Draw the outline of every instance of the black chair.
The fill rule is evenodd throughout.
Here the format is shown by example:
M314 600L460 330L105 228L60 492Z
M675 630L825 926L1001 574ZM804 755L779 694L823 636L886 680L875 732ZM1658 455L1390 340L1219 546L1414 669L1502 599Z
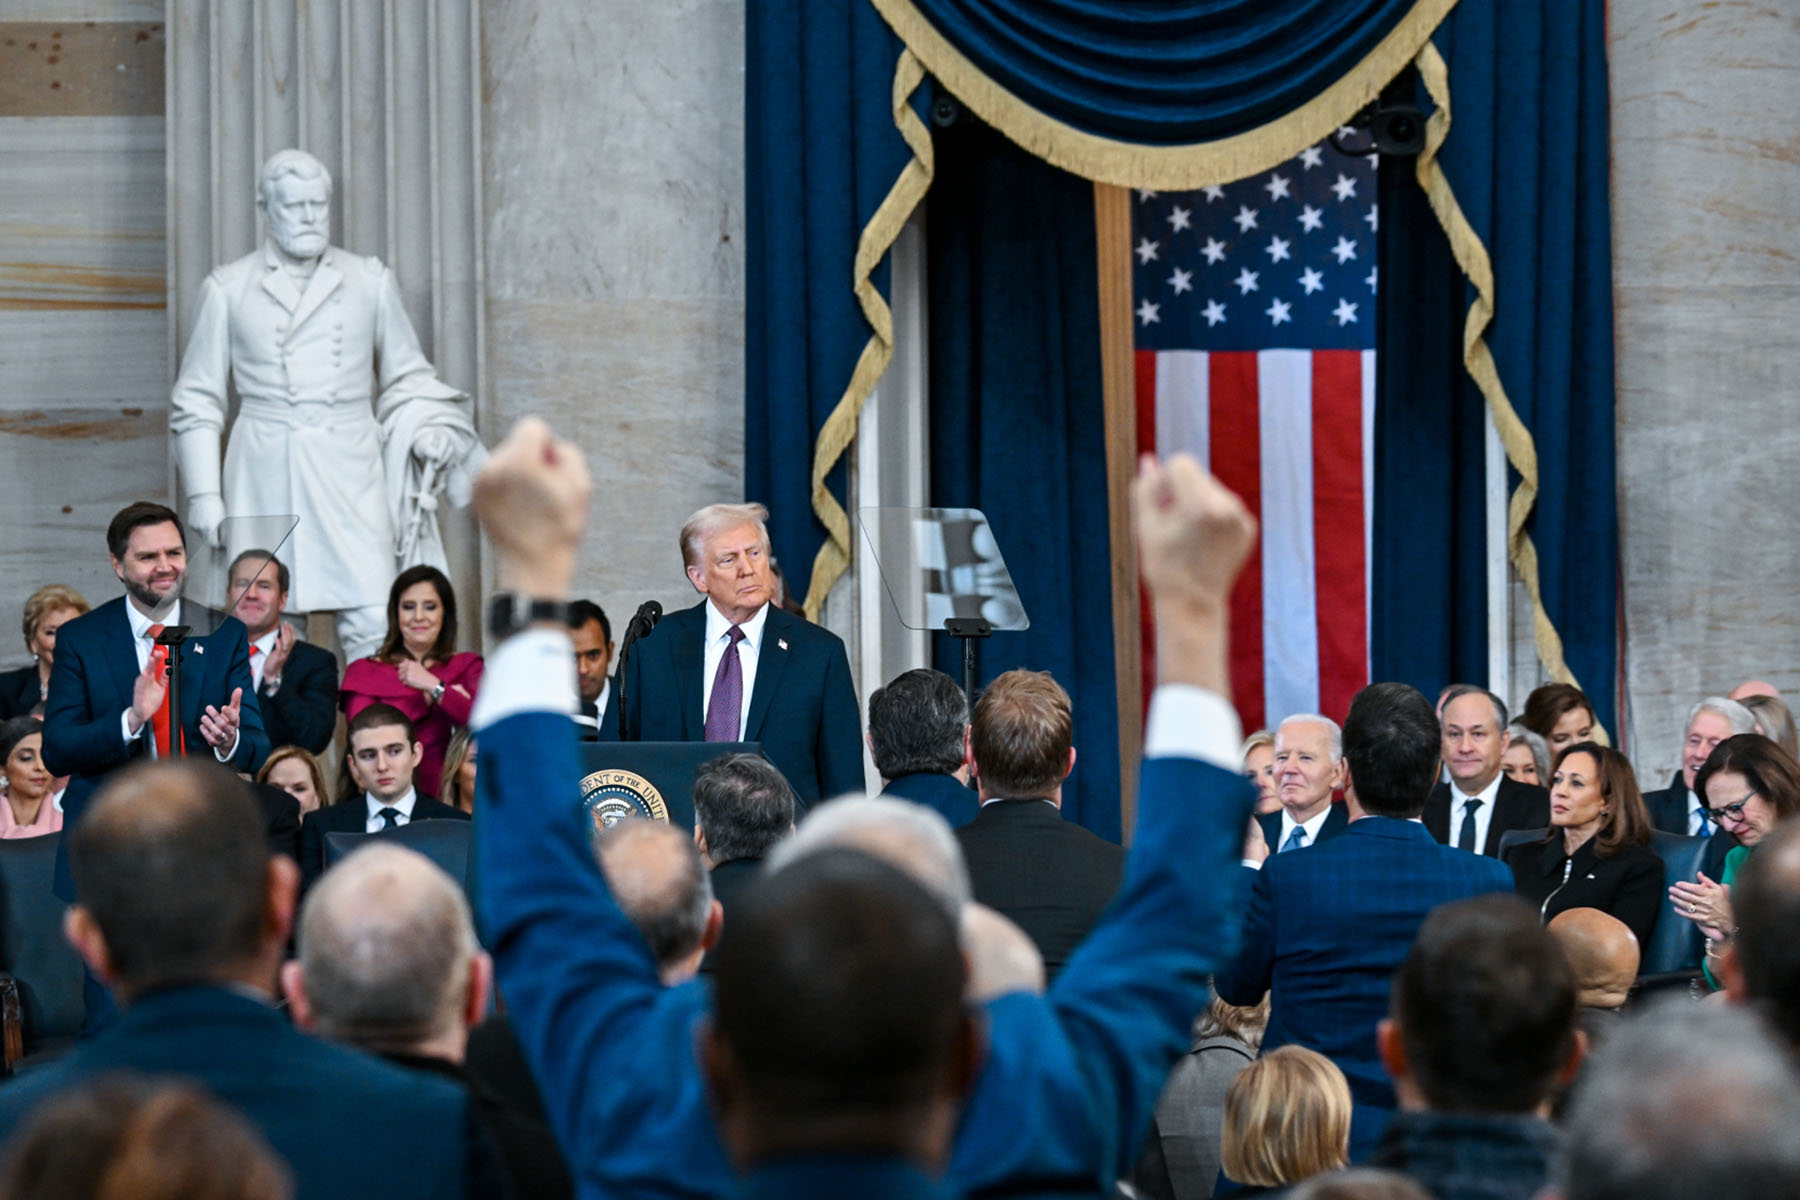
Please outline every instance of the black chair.
M1516 829L1503 832L1500 839L1497 858L1504 863L1513 847L1527 843L1543 841L1549 832L1548 827L1532 829Z
M375 841L384 841L409 848L423 854L461 884L467 894L472 895L470 872L472 857L470 852L473 822L453 819L426 819L374 832L330 832L325 835L325 865L327 869L353 851Z
M84 1022L83 968L78 955L63 937L64 902L52 892L53 872L61 833L29 838L0 840L0 1028L3 1032L5 1074L53 1057L74 1044Z

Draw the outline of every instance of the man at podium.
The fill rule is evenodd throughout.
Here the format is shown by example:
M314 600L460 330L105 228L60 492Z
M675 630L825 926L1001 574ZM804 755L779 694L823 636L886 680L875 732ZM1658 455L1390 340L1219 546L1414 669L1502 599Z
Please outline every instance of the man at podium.
M758 504L719 504L700 509L682 526L680 544L687 577L703 598L699 605L667 616L632 651L626 664L625 729L633 740L757 742L786 777L803 806L864 788L859 712L843 643L833 633L771 605L773 586L765 508Z

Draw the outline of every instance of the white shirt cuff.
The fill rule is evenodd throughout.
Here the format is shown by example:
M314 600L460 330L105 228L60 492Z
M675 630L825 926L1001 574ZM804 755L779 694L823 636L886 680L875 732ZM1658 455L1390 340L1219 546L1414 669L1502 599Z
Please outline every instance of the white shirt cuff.
M1248 858L1241 859L1241 866L1254 870L1260 871L1264 861L1258 860L1252 860Z
M1235 709L1221 696L1209 690L1186 684L1164 684L1157 687L1152 696L1146 727L1144 753L1145 758L1168 757L1196 758L1227 770L1241 770L1240 752L1242 739L1241 723Z
M578 709L578 694L572 638L567 632L534 627L506 639L486 661L469 725L477 731L509 717L525 713L555 713L572 716Z
M137 739L138 734L133 734L130 725L131 712L129 708L122 713L121 722L122 739L125 744L129 744ZM139 734L143 731L140 725Z

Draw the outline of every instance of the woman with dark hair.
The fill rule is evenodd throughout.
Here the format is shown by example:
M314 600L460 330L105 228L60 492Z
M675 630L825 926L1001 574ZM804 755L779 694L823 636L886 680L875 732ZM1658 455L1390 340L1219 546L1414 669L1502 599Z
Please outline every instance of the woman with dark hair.
M1731 909L1730 888L1744 863L1778 823L1800 813L1800 762L1763 734L1740 734L1719 742L1695 776L1695 790L1719 828L1733 835L1740 844L1727 853L1719 882L1710 880L1702 872L1693 883L1680 881L1669 888L1675 913L1701 926L1706 938L1706 977L1717 987L1711 967L1735 933L1735 920Z
M434 567L419 565L402 572L391 587L387 605L388 629L377 655L350 663L340 689L340 704L346 718L353 718L372 703L383 702L398 708L412 720L423 755L414 779L419 792L435 799L439 796L445 751L456 728L467 725L483 669L483 658L471 652L456 652L457 626L456 598L449 580Z
M1551 826L1543 839L1513 846L1507 856L1518 894L1537 905L1544 923L1569 908L1593 908L1617 918L1631 929L1641 947L1647 945L1661 909L1664 868L1661 858L1649 849L1651 824L1629 761L1620 752L1588 741L1569 746L1557 758L1550 779Z
M54 780L42 761L42 720L35 716L19 716L0 722L0 838L28 838L57 832L62 829L63 815L50 798Z
M1553 758L1572 745L1589 741L1595 721L1593 704L1579 688L1565 683L1549 683L1536 688L1530 694L1518 719L1525 727L1545 739Z

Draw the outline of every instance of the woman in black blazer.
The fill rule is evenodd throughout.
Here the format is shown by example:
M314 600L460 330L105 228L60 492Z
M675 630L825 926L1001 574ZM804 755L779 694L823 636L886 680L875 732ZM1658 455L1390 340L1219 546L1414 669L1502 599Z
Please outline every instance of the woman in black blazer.
M0 674L0 720L20 716L41 714L41 706L46 694L57 632L61 625L89 611L90 605L77 591L65 585L53 584L38 589L29 597L24 607L22 624L25 643L34 660L30 665Z
M1663 904L1664 870L1662 861L1650 848L1650 821L1629 761L1618 751L1588 741L1570 746L1557 758L1550 780L1551 826L1544 839L1514 845L1507 856L1518 894L1537 905L1544 922L1572 908L1592 908L1610 914L1631 928L1641 948L1647 945Z

